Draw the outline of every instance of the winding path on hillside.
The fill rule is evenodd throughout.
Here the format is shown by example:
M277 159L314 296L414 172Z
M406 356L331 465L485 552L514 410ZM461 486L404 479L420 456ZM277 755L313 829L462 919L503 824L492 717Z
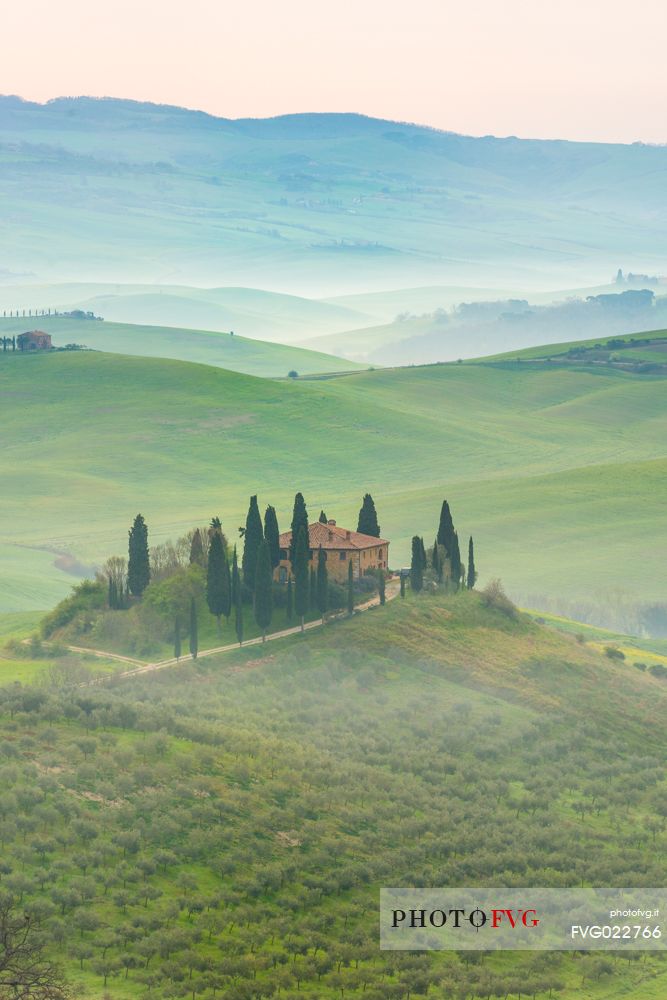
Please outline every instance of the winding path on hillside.
M192 660L188 654L178 658L174 657L149 663L102 650L69 645L67 649L73 652L82 653L132 664L132 668L118 673L99 676L90 682L96 684L131 678L181 664ZM330 616L324 620L318 620L306 623L302 629L300 625L269 634L264 641L260 635L247 640L241 646L236 642L200 651L197 659L239 650L250 646L263 645L271 641L299 634L341 619L348 617L345 611ZM393 578L387 582L386 593L386 602L398 597L400 589L399 579ZM354 614L361 613L379 605L379 596L374 597L355 607Z

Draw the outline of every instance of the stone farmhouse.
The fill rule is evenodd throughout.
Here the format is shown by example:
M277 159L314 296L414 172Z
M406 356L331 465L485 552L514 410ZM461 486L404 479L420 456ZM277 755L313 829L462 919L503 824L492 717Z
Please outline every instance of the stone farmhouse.
M345 583L348 578L348 566L351 561L355 580L369 570L380 569L387 570L389 542L383 539L367 535L337 526L335 519L326 523L316 522L309 524L310 567L317 568L320 546L326 554L328 578L340 583ZM279 582L285 583L292 570L289 553L293 532L288 531L280 534L280 562L274 573L274 578Z
M51 336L44 332L37 330L21 333L16 339L17 346L20 351L33 350L52 350Z

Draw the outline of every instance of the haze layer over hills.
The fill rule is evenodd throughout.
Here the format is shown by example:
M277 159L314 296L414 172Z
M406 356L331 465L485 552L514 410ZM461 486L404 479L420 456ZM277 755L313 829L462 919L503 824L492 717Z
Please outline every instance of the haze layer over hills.
M619 266L657 270L667 255L667 148L657 147L469 137L355 115L307 114L264 120L229 120L183 109L116 100L58 99L43 106L7 97L0 99L0 200L4 232L0 269L6 281L105 280L264 287L316 295L435 283L546 287L593 283Z

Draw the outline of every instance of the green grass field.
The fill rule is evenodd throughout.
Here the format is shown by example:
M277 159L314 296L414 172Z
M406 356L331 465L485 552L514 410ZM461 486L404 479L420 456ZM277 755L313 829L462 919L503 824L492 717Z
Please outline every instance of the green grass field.
M91 353L5 358L0 366L4 445L0 462L4 487L0 498L1 606L6 610L48 608L76 579L53 565L57 553L70 553L85 568L125 549L127 527L138 510L147 518L153 541L175 536L218 513L232 541L244 520L250 492L277 507L281 527L288 526L294 492L301 488L315 517L322 506L332 518L354 527L363 492L374 494L384 537L391 539L391 565L407 564L411 534L434 536L441 499L449 498L462 540L474 533L482 581L499 575L523 603L539 607L540 596L606 601L609 591L622 591L631 603L662 600L665 586L663 497L667 473L665 379L599 369L467 364L366 372L324 381L267 381L202 365Z
M608 338L598 337L584 340L554 343L516 350L478 359L477 363L483 364L491 361L514 360L518 358L529 360L548 358L557 359L573 348L589 348L604 342ZM661 347L637 345L637 347L616 352L621 361L626 355L634 360L656 360L664 363L664 356ZM648 333L625 334L619 336L627 342L646 339L655 340L664 340L667 336L667 330L655 330Z
M536 1000L662 1000L667 967L657 954L633 961L611 954L604 963L581 954L481 954L465 959L449 952L397 957L378 950L377 897L382 885L660 885L664 847L664 742L667 684L523 617L509 618L468 593L407 598L312 633L126 681L81 692L55 680L35 689L0 690L0 789L7 804L20 795L24 823L2 822L4 881L26 908L39 899L56 952L71 982L93 1000L177 996L180 988L203 1000L261 995L262 988L314 1000L363 995L373 1000L419 996L535 996Z
M347 371L361 367L356 363L314 350L240 337L236 334L161 326L150 326L90 320L75 320L64 317L39 316L19 319L0 318L0 336L9 336L37 328L51 334L54 346L63 347L69 343L78 343L96 350L132 356L157 357L190 361L263 377L285 377L292 369L301 374ZM0 364L10 360L0 348Z

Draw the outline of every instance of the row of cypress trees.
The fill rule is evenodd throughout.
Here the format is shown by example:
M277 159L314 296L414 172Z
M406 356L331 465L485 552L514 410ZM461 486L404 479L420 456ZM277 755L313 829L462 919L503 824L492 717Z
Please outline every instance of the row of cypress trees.
M206 600L209 611L216 618L220 635L222 616L228 620L233 611L238 642L243 643L243 595L251 596L255 620L264 640L273 618L273 574L280 561L280 536L276 509L268 505L262 522L257 496L250 497L245 526L239 530L245 542L240 566L235 545L230 564L220 519L214 516L208 530L208 546L206 552L201 530L193 531L190 550L190 563L202 566L206 572ZM302 492L295 495L291 525L291 541L288 555L292 570L287 582L287 620L296 615L304 630L306 614L317 609L323 618L328 609L329 586L325 552L320 546L316 569L310 567L310 548L307 507ZM142 515L138 513L129 532L127 586L128 593L139 599L150 582L150 562L147 525ZM380 538L380 530L373 498L368 492L363 498L358 520L357 531ZM188 632L190 653L196 659L198 651L198 629L196 604L192 597ZM109 607L120 608L125 606L125 595L118 592L116 582L109 580ZM351 614L354 607L353 567L350 561L348 570L347 607ZM174 656L181 656L181 623L177 618L174 630ZM380 582L380 600L384 604L384 577ZM319 522L328 523L325 511L320 512Z
M468 544L468 559L466 568L461 557L458 535L454 527L453 519L448 501L444 500L441 509L437 533L432 548L427 555L423 537L416 535L412 538L410 577L412 591L421 592L424 584L424 573L429 565L438 584L444 583L455 590L463 586L472 589L477 579L474 551L474 542L471 535ZM402 579L401 584L401 595L404 596L404 583Z

